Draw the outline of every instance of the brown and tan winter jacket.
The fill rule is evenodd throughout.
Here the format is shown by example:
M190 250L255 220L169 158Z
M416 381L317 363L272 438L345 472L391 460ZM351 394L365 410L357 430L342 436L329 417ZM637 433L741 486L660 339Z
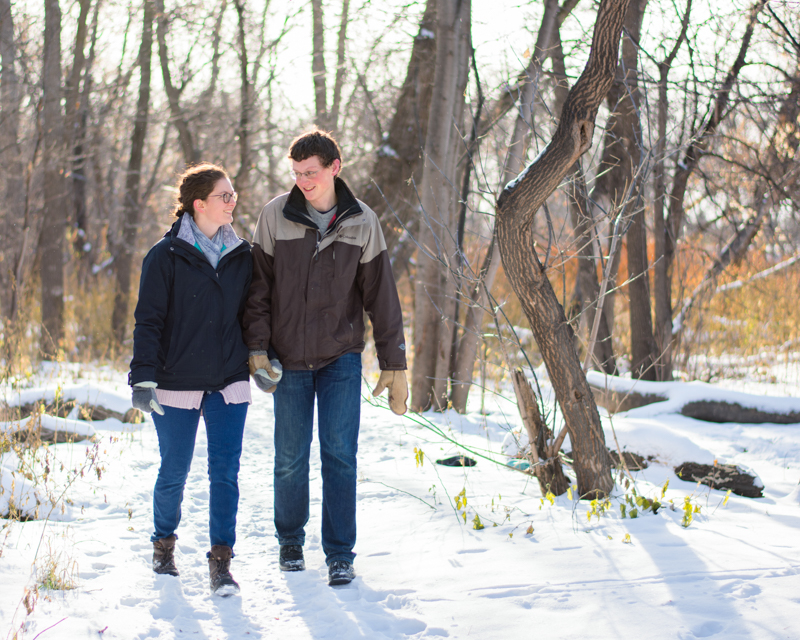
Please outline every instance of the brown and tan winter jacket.
M285 370L317 370L349 352L362 352L364 348L364 309L372 322L374 340L381 370L406 370L405 344L400 304L384 240L377 216L368 206L356 199L343 181L337 177L335 183L338 206L336 216L325 233L320 232L307 212L305 197L297 187L269 202L262 210L255 230L252 250L253 260L253 277L243 319L244 339L251 351L273 349Z

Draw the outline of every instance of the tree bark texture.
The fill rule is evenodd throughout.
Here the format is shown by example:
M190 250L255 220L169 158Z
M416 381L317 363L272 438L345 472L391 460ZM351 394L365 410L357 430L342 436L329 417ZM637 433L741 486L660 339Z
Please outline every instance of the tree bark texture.
M584 174L579 161L573 166L571 184L568 190L568 203L578 261L575 287L572 298L570 322L574 315L580 315L578 326L580 333L588 338L600 295L600 283L598 279L598 260L602 265L601 250L597 228L599 221L594 219L592 203L589 198ZM606 312L608 301L606 297L602 309L597 339L589 346L593 351L592 362L601 370L611 375L616 375L616 363L611 332L610 317ZM554 112L560 115L569 92L564 52L560 36L560 24L558 20L552 36L552 67L556 80Z
M578 263L570 321L573 314L580 314L579 329L581 334L588 338L600 295L600 283L598 279L598 260L602 265L601 256L602 248L597 234L600 221L594 217L594 208L588 196L587 186L580 162L576 162L572 172L571 186L568 191L568 201ZM610 375L616 375L616 362L611 331L613 314L607 312L614 299L606 296L602 308L598 336L592 347L594 365ZM569 92L564 52L560 34L560 21L556 22L552 38L552 68L556 78L555 98L553 112L560 115Z
M553 433L546 425L542 419L536 396L529 382L520 368L512 372L512 380L519 411L528 436L529 444L529 452L528 456L532 474L537 478L542 496L550 492L557 496L566 493L569 483L564 474L559 451L553 441Z
M610 457L606 448L597 407L574 348L573 333L536 252L533 234L533 221L538 210L582 154L590 148L597 111L614 78L621 30L629 0L602 0L595 25L590 54L586 67L566 99L556 131L543 153L502 191L496 206L499 247L505 272L519 298L540 350L565 419L572 445L579 492L585 497L609 494L613 486Z
M116 290L112 318L112 329L118 345L122 345L127 335L127 325L133 266L137 234L140 222L142 205L139 198L144 148L148 124L151 86L151 65L153 38L153 22L155 15L155 8L153 0L145 0L144 4L142 36L139 53L140 81L136 115L131 141L131 150L125 182L125 197L123 205L123 220L122 239L117 251L115 263Z
M371 173L371 180L362 191L364 202L378 214L389 253L392 259L395 278L399 279L405 264L396 259L399 242L406 226L416 236L419 207L418 189L422 174L422 154L427 134L436 58L436 0L428 0L420 24L419 32L414 40L406 76L397 99L395 111L386 136L378 149ZM416 185L410 183L412 178L417 181ZM407 240L407 244L413 245L413 241Z
M417 412L433 407L438 410L446 410L448 401L447 383L449 377L455 302L455 283L451 273L456 254L456 206L459 194L453 192L453 185L458 184L455 174L459 119L462 115L470 54L470 26L471 0L437 0L436 65L425 146L425 161L420 192L422 215L415 287L414 358L412 377L412 406Z

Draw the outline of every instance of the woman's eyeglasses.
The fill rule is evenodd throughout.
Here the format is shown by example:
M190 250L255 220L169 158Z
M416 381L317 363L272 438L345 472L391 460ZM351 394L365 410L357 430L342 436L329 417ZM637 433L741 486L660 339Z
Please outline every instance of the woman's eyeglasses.
M235 192L231 193L225 192L226 193L209 195L208 197L218 197L222 198L224 204L228 204L232 199L235 203L238 199L238 194Z

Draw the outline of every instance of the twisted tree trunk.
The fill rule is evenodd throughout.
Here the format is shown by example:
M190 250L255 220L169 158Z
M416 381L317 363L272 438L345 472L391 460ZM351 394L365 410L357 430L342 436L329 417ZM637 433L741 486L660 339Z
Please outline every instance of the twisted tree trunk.
M622 25L629 0L602 0L595 25L591 50L586 67L566 99L557 130L543 153L503 190L496 204L498 243L505 271L528 319L543 358L565 419L572 445L579 492L583 497L607 495L613 487L610 457L606 448L597 407L574 348L572 331L540 260L534 250L533 223L536 213L580 156L590 148L597 111L613 80Z

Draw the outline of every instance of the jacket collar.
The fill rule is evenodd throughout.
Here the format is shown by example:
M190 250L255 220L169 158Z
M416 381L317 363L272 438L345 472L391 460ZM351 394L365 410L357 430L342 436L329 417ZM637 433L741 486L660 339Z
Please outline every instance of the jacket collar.
M343 221L363 212L351 190L341 178L335 177L334 184L338 207L334 227L338 227ZM301 190L295 185L290 192L283 210L283 214L286 219L309 227L316 230L317 226L311 218L306 209L306 199Z
M184 229L182 232L181 225L181 217L175 221L170 229L164 234L163 238L169 238L172 245L183 252L188 256L195 259L199 259L200 263L210 266L202 252L195 246L193 242L187 241L190 236L193 240L193 233ZM230 231L239 241L235 248L230 251L226 251L220 258L220 262L232 255L237 254L244 250L249 250L250 245L245 239L238 238L231 227Z

